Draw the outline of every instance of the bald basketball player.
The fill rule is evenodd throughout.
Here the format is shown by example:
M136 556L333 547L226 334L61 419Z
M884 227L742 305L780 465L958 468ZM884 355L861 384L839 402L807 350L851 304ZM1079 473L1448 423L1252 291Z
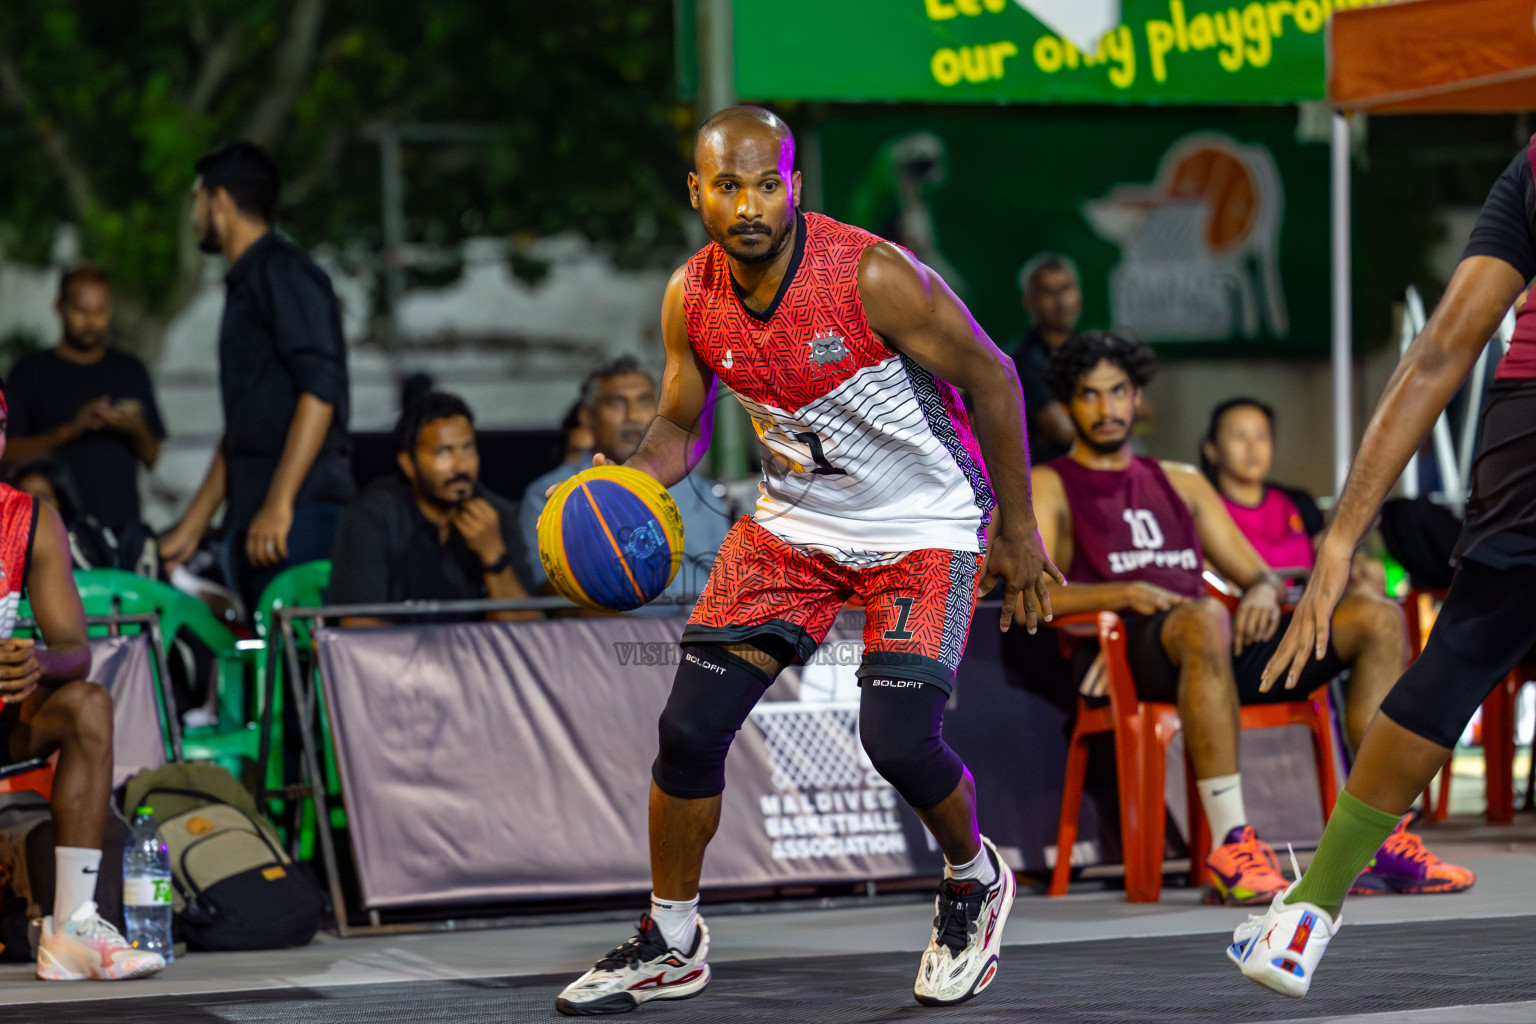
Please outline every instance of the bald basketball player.
M684 654L660 724L650 801L651 905L634 935L560 993L556 1009L570 1015L627 1012L646 1000L694 997L709 983L709 931L696 911L703 857L720 819L726 754L732 739L781 668L812 656L848 597L858 594L867 608L859 734L872 763L926 823L946 857L934 923L913 990L919 1003L962 1003L985 988L995 976L1002 931L1015 891L1015 877L977 827L972 776L941 736L942 711L951 691L977 597L1002 579L1007 596L1000 626L1007 630L1017 594L1030 632L1049 610L1044 580L1062 578L1044 554L1033 514L1021 392L1016 372L938 275L897 246L861 230L799 209L801 184L790 129L767 109L737 106L713 115L699 131L688 193L712 241L672 275L661 314L667 359L659 411L637 453L625 462L671 487L705 454L719 385L743 403L767 452L757 509L731 529L683 635ZM956 388L967 391L978 423L975 432Z

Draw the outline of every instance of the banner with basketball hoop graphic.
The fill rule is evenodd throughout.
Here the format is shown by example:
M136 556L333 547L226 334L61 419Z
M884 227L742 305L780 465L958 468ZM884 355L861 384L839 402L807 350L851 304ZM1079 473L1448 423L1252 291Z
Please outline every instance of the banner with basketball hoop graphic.
M1034 109L911 112L869 109L829 119L819 128L826 212L903 244L940 272L1001 346L1028 328L1017 276L1027 259L1043 250L1067 254L1078 263L1083 294L1082 328L1117 326L1161 345L1199 345L1202 355L1326 353L1329 344L1328 263L1328 147L1299 140L1295 110L1160 109L1131 112L1107 108L1068 110Z

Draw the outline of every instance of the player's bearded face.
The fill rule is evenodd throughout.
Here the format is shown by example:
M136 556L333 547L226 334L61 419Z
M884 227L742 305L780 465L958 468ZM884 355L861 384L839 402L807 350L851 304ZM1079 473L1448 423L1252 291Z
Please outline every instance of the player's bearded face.
M1135 421L1140 393L1123 369L1106 360L1080 378L1077 391L1068 406L1077 436L1087 446L1102 456L1119 453L1128 444Z
M743 132L731 136L717 135L700 147L697 157L698 169L691 182L706 231L736 262L748 264L767 263L779 257L790 244L795 224L799 177L793 169L793 146L766 133Z

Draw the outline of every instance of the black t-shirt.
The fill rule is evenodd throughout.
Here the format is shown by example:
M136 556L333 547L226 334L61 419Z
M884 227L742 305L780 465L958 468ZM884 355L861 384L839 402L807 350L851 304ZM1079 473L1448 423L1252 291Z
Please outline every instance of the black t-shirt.
M227 527L234 532L246 528L264 500L281 456L301 393L311 394L333 406L334 413L321 449L296 498L296 504L310 501L347 502L355 493L349 467L347 364L339 306L328 276L298 247L270 231L247 249L226 274L227 295L220 328L220 381L225 420L225 453L228 464Z
M1536 186L1528 153L1523 149L1514 158L1492 187L1469 238L1462 257L1491 256L1503 260L1516 269L1527 282L1536 277L1536 244L1532 241L1536 228Z
M1032 465L1041 465L1067 454L1071 447L1061 444L1039 421L1040 414L1057 400L1048 383L1047 372L1052 350L1038 331L1031 328L1013 354L1025 401L1027 437Z
M9 414L8 434L15 439L42 435L71 420L83 405L104 396L114 401L129 399L140 401L148 427L158 439L166 435L146 365L131 354L108 348L96 363L82 365L67 360L52 349L27 355L16 363L6 383ZM138 458L127 435L105 429L90 432L57 448L52 455L69 470L85 511L106 526L118 530L141 519L137 477Z
M438 527L427 520L417 505L410 485L396 475L371 482L342 513L332 556L332 577L327 599L330 604L396 603L401 601L482 599L487 596L481 562L456 530L450 527L446 544L439 541ZM476 495L486 499L498 513L502 535L520 582L528 589L527 554L519 529L517 504L479 488ZM424 621L431 618L418 616L390 619L394 622Z

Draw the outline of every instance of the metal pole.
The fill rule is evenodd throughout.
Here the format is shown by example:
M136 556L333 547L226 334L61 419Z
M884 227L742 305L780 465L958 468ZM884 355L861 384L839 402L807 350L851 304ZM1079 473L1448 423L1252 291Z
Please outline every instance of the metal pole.
M1333 381L1335 500L1342 495L1353 450L1352 401L1351 276L1350 130L1348 120L1342 113L1334 112L1331 137L1332 190L1332 373Z
M697 0L695 16L699 77L697 98L696 121L701 123L714 113L737 103L734 82L733 24L730 0ZM716 474L721 480L739 480L748 474L748 434L746 413L737 401L720 401L716 406L712 444Z
M404 291L403 260L403 247L405 239L404 180L401 162L401 142L398 128L391 124L383 124L378 130L377 137L380 153L382 216L386 293L388 299L391 342L398 333L398 307Z

